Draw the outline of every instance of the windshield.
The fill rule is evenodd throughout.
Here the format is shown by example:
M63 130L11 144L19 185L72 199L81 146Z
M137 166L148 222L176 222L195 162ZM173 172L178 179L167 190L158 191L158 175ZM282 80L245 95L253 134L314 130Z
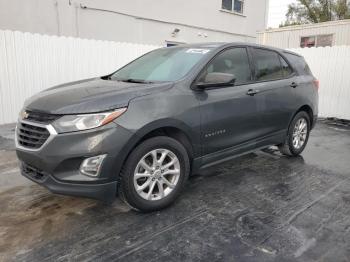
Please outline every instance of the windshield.
M194 48L177 47L173 48L164 48L153 51L137 59L119 70L110 77L112 80L116 80L134 82L175 81L180 79L186 75L199 61L201 59L208 54L212 50L209 48Z

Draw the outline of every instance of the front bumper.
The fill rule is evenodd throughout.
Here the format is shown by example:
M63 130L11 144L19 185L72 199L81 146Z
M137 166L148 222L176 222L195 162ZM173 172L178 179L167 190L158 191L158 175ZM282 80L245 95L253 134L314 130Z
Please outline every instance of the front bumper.
M78 132L59 134L54 135L40 150L28 150L25 148L17 145L16 152L21 164L22 175L43 186L55 193L70 195L87 197L107 201L115 199L117 192L117 179L123 162L125 158L125 149L129 140L133 136L131 132L112 122L105 126L99 128ZM82 162L86 158L104 154L108 155L103 161L100 172L99 177L90 177L80 173L79 169ZM27 167L33 169L34 175L30 172L25 172Z
M86 197L105 201L110 202L114 200L116 195L117 181L101 184L83 184L58 181L54 176L37 169L35 172L39 172L43 174L39 176L24 170L28 169L28 168L26 163L22 162L21 165L21 174L31 180L43 186L51 191L51 192L65 195L76 196L82 196Z

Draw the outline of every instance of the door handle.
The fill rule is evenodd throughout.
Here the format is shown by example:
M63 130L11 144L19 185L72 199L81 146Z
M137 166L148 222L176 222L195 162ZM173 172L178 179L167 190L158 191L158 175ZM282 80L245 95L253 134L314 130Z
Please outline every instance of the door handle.
M253 96L261 91L257 90L249 89L246 94L252 96Z
M299 85L295 82L293 82L289 85L293 88L295 88Z

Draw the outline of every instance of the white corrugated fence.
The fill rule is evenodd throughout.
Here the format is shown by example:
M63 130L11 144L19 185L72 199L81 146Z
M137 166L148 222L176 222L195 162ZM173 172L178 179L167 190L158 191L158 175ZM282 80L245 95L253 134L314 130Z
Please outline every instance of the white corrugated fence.
M124 43L52 36L0 30L0 124L15 122L25 99L42 90L55 85L71 81L108 74L142 54L158 47L158 46ZM303 55L309 63L314 74L320 81L320 101L319 110L320 116L350 119L350 45L341 47L334 47L303 49L295 49L294 51Z
M304 56L316 78L320 81L319 98L319 116L324 117L333 117L350 120L350 46L335 46L333 47L305 48L294 49L290 50Z
M145 53L159 47L159 46L92 40L67 37L61 37L0 30L0 124L15 122L25 99L42 90L55 85L76 80L104 75L112 72L119 68L128 62Z

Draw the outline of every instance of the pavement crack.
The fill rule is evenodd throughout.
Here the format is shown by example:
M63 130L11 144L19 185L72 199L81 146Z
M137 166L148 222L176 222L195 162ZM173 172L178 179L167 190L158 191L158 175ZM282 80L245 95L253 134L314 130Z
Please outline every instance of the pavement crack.
M115 254L110 256L108 256L107 260L113 259L111 260L118 260L134 253L146 246L150 244L151 244L153 239L158 236L174 229L184 224L194 220L199 217L208 212L207 208L196 212L192 215L186 217L175 223L165 227L157 232L154 233L147 236L146 236L144 240L135 242L134 244L122 250L118 250L120 251ZM118 255L115 258L114 255Z
M284 226L288 224L290 224L300 215L313 206L324 198L326 197L341 185L343 184L343 183L346 179L341 181L334 186L332 187L323 194L322 194L318 197L300 209L293 214L283 225Z
M286 226L291 224L296 218L309 209L317 203L326 197L330 194L345 182L348 179L345 179L339 182L328 190L323 194L322 194L318 197L295 212L291 215L287 221L280 226L278 227L274 230L265 238L258 244L261 245L265 243L275 234L275 232L285 227Z

